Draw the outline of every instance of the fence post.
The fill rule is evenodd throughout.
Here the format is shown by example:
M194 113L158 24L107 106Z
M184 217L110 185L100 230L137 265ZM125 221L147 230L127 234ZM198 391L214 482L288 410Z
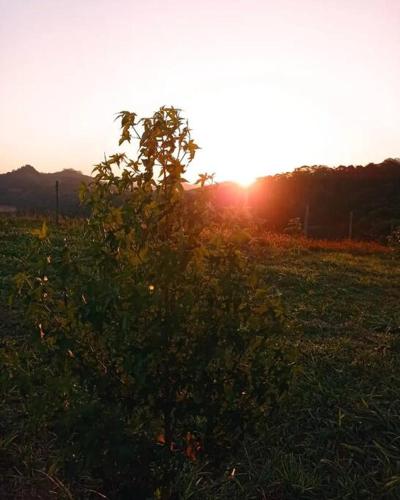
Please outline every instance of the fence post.
M348 239L351 240L352 240L353 232L353 211L350 211L349 216L349 222L348 235Z
M59 182L57 179L55 183L56 201L56 219L55 221L57 226L59 223Z
M303 230L305 237L308 237L309 219L309 215L310 209L309 204L307 204L305 209L304 222Z

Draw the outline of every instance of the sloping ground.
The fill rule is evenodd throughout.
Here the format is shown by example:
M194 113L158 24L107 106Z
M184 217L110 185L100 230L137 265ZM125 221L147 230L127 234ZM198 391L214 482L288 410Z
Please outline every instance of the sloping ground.
M264 455L257 460L269 461L271 469L268 484L277 482L283 498L400 498L400 261L395 255L378 252L365 255L347 252L344 244L344 251L320 250L269 248L264 252L264 258L268 262L270 282L280 290L286 307L289 335L299 353L301 369L286 407L271 426L271 443L262 447Z

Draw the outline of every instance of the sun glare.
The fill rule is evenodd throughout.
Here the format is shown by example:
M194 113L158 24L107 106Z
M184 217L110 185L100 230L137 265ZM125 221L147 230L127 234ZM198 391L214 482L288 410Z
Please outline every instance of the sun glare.
M251 180L237 181L237 182L241 187L246 188L250 187L254 182L256 180L252 178Z
M232 175L231 180L239 185L244 188L247 188L255 182L255 178L252 174L252 172L241 172L237 175Z

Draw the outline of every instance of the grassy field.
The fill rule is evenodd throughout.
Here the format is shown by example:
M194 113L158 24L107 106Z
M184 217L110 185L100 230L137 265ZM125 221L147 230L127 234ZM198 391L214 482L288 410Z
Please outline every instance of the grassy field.
M257 245L256 258L268 263L268 279L272 287L280 291L286 319L285 336L282 341L293 345L297 353L297 374L289 395L268 422L268 441L246 442L218 477L214 476L202 464L189 464L178 480L182 498L347 499L370 498L400 498L400 258L386 248L375 244L318 242L268 235ZM95 485L79 477L80 485L73 484L65 479L49 436L44 436L35 450L24 445L24 433L27 429L23 422L23 403L3 390L0 411L0 498L100 498ZM22 268L31 236L31 228L40 228L40 221L2 221L0 232L0 277L1 281L0 324L0 345L10 342L22 342L30 332L25 324L21 305L7 306L7 300L11 287L11 277Z

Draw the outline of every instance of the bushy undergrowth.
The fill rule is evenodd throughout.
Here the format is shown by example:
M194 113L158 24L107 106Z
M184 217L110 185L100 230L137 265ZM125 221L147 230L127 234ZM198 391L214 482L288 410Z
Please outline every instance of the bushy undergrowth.
M388 238L388 243L392 248L398 252L400 251L400 226L394 229L391 233Z
M367 255L370 254L392 254L393 250L390 246L386 246L374 241L339 240L311 239L301 235L292 235L280 233L275 233L269 232L267 233L261 233L256 239L258 243L269 247L286 248L296 250L327 251L343 252L353 254Z

